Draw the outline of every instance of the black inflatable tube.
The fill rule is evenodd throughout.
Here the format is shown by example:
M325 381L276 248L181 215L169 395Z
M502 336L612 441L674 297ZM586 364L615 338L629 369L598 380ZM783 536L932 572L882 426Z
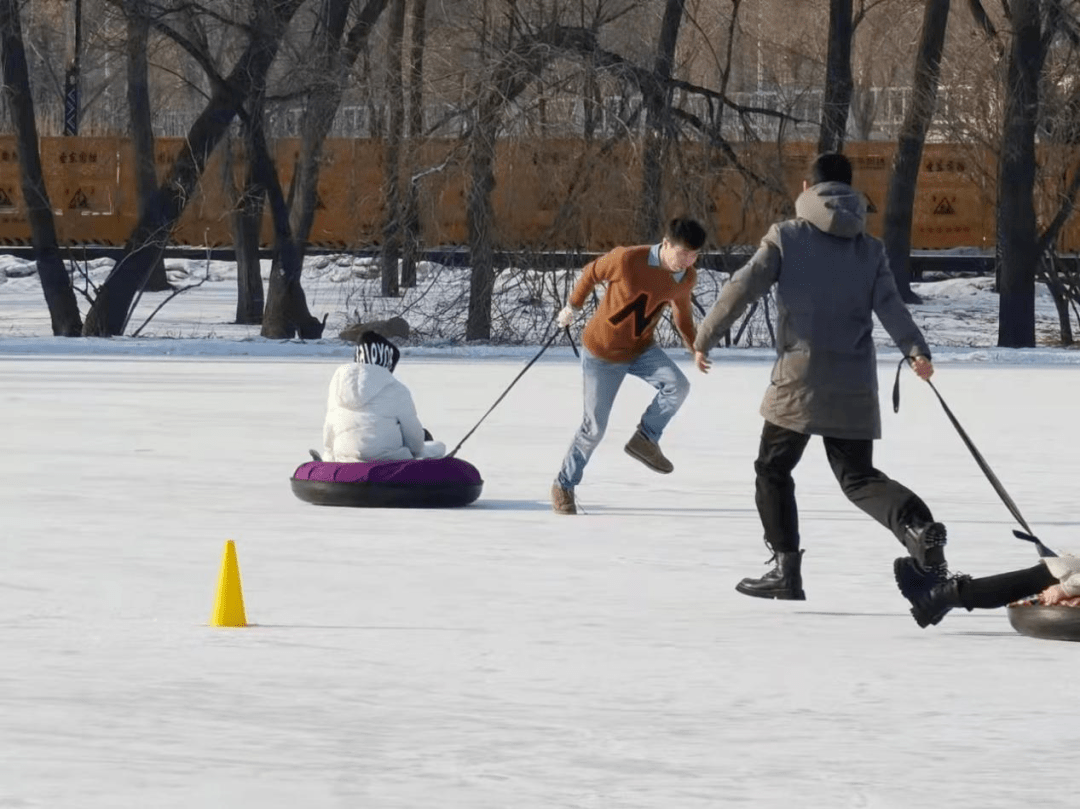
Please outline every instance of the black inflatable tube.
M1008 606L1007 612L1010 623L1019 633L1032 637L1043 639L1069 641L1080 641L1080 607L1035 605Z
M301 500L318 505L349 507L393 508L448 508L464 506L476 501L481 493L483 484L447 483L425 484L405 484L320 481L290 478L292 491Z

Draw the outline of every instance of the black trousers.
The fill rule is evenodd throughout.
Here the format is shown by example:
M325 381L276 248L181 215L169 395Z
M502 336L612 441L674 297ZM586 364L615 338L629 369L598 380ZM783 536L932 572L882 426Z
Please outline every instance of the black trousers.
M840 487L850 501L892 532L902 544L906 525L933 522L932 514L924 502L912 491L887 476L873 466L873 440L823 437L827 458ZM762 432L758 457L755 463L756 479L756 503L764 530L765 540L773 552L791 552L799 549L800 540L795 488L792 472L799 462L811 436L784 428L766 421Z
M1057 582L1057 578L1051 573L1046 565L1041 562L1033 567L990 576L972 579L961 578L958 584L960 600L968 611L977 608L989 609L1006 606L1013 602L1038 593Z

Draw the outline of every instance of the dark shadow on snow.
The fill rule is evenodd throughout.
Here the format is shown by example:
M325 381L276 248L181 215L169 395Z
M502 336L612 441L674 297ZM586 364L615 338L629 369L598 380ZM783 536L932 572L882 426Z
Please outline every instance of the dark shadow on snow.
M468 507L469 511L478 510L536 511L551 511L551 506L547 501L527 500L509 500L487 499L482 498Z
M1026 637L1015 631L961 631L957 632L949 632L950 635L976 637L1015 637L1017 638Z
M895 612L873 612L819 611L797 610L795 614L808 615L843 617L905 617L910 621L910 616Z
M297 624L277 624L249 623L242 629L276 629L357 631L395 631L448 632L487 633L483 629L472 627L418 626L388 625L357 625L353 626L343 625Z
M660 516L675 515L693 517L739 516L744 517L748 515L757 516L757 511L753 509L709 508L690 508L683 506L674 506L670 508L618 506L592 505L586 502L583 506L587 514L602 515L647 516L653 515Z

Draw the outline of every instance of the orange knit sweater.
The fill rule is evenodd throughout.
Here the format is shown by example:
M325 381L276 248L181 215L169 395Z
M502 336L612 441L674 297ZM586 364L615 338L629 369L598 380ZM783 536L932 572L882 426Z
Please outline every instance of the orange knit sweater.
M618 247L586 265L569 298L569 304L579 309L598 283L606 282L608 287L595 312L583 331L582 340L591 355L607 361L621 363L632 362L653 344L653 332L667 304L673 305L675 325L687 346L692 346L696 335L691 306L691 294L696 281L696 269L689 267L679 281L662 267L648 265L650 245L631 247Z

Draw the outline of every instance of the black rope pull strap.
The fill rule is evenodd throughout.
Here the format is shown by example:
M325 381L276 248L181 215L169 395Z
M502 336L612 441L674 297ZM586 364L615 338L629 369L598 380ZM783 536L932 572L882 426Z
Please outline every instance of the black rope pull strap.
M1046 546L1036 537L1030 534L1014 529L1013 534L1018 538L1035 544L1040 557L1056 557L1059 555Z
M465 442L476 430L480 425L502 400L525 373L541 356L552 344L559 336L561 332L557 329L548 339L541 348L539 352L529 361L472 429L464 436L446 457L454 458L458 451Z
M910 358L905 356L900 359L897 369L892 394L892 400L894 413L898 413L900 401L900 373L905 363L911 363Z
M1033 534L1018 508L986 461L976 447L931 381L927 378L926 383L930 386L952 424L973 456L977 463L1013 516L1024 529L1024 536L1019 532L1013 532L1019 538L1035 542L1038 548L1048 550ZM899 363L893 390L893 401L894 413L899 411L899 393L900 371L905 362L912 362L911 358L905 356Z

